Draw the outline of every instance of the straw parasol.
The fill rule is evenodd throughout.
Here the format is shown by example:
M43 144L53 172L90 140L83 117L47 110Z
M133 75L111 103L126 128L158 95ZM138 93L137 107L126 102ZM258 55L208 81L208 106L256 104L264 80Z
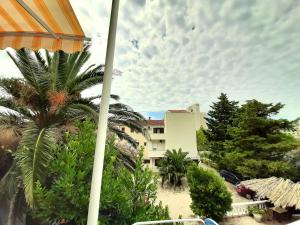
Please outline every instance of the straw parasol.
M284 208L289 207L295 207L296 209L300 209L300 182L295 183L288 179L273 177L262 179L254 179L241 182L241 184L250 189L256 192L258 196L264 198L268 198L275 206Z

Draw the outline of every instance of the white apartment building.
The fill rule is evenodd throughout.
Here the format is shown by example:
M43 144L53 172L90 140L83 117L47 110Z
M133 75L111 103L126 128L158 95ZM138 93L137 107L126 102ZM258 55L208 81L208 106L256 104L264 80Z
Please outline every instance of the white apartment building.
M199 104L195 104L183 110L169 110L165 113L164 120L153 120L150 118L146 121L145 128L147 134L144 135L130 131L126 126L121 129L139 142L139 146L144 148L144 162L149 164L151 168L156 169L157 162L162 158L167 150L177 149L181 148L183 152L188 152L188 155L191 159L199 161L199 156L197 150L196 135L196 131L202 127L206 130L206 125L204 117L204 113L201 114Z

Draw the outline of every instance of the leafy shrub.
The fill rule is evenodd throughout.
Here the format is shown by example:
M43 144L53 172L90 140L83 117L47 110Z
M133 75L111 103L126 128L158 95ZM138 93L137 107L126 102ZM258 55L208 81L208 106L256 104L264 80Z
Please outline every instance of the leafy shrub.
M250 215L256 214L263 215L265 212L266 211L257 207L250 207L249 206L248 211Z
M95 125L88 121L77 124L80 131L76 134L70 134L66 135L67 144L57 148L56 159L49 166L51 175L48 179L48 185L44 186L38 183L35 192L37 203L33 213L35 217L44 220L66 221L71 224L82 225L86 224L86 220L88 208L90 187L95 145ZM131 224L138 220L146 220L165 219L169 218L167 209L160 204L155 206L156 188L156 182L151 171L143 168L142 159L142 153L136 161L136 167L133 173L128 169L117 159L119 152L115 144L114 140L109 140L106 145L105 158L99 216L100 224L119 225L124 225Z
M190 191L190 195L192 200L191 208L196 215L207 217L215 220L220 221L226 213L228 211L231 209L231 204L232 202L231 195L228 191L222 179L216 174L212 171L206 170L195 165L192 165L189 169L187 174Z

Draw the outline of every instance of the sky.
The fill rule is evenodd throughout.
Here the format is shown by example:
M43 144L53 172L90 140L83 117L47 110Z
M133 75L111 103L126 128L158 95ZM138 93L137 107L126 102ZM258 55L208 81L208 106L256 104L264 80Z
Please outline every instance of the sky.
M145 115L150 115L156 118L161 118L164 110L173 109L182 109L194 103L199 103L201 111L207 112L212 102L216 101L221 92L226 93L230 99L239 101L242 105L248 99L257 99L263 102L280 102L286 105L278 117L293 119L300 117L300 0L166 0L121 0L118 25L114 68L116 72L113 82L112 93L120 95L121 102L129 105ZM92 56L89 63L104 64L111 2L107 0L70 0L72 5L79 20L87 36L92 38ZM1 51L0 56L1 74L14 76L19 73L6 55ZM88 91L83 95L96 95L101 91L101 87L96 87Z

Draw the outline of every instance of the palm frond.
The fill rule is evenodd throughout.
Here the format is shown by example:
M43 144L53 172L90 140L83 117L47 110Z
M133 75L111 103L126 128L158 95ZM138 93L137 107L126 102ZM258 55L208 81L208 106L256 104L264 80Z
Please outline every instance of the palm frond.
M92 101L97 99L101 99L102 95L99 95L91 97L87 98L83 98L89 101ZM120 98L118 95L112 94L111 93L110 97L115 100L117 101L121 99Z
M51 64L49 65L50 79L51 80L50 83L51 83L49 89L49 90L53 91L57 90L58 82L59 84L58 77L58 72L59 58L59 54L58 52L54 52L51 58Z
M23 82L24 81L18 78L1 78L0 81L0 86L5 92L7 94L13 97L19 98L20 96L20 86L21 86Z
M51 65L52 61L51 54L48 50L45 50L45 56L46 60L45 60L48 66Z
M99 120L98 119L98 117L97 106L91 102L87 100L83 99L80 99L76 101L73 101L70 103L66 105L58 112L60 117L63 117L68 120L71 121L75 119L80 119L85 118L89 116L95 121Z
M68 61L69 54L66 53L62 51L60 51L56 54L58 54L58 58L57 73L56 72L57 77L56 86L56 90L64 90L65 88L65 83L67 82L69 73L69 67L73 66L69 64Z
M117 135L118 138L122 140L125 140L134 147L136 148L138 146L138 142L130 136L124 132L118 127L115 124L108 121L108 129L113 133L116 135Z
M18 68L29 85L33 87L40 95L45 95L47 91L49 86L49 82L48 81L47 76L49 76L48 71L45 71L43 67L41 67L37 60L34 56L33 52L27 49L21 49L17 51L15 55L10 54L12 53L7 52L10 57Z
M24 128L26 123L24 117L10 113L1 113L0 111L0 129L7 129L11 128L17 132L21 132L21 129Z
M30 109L20 106L17 105L13 98L7 97L0 97L0 106L1 106L9 110L13 111L18 114L26 118L32 118L33 115L32 114L29 110Z
M49 67L47 66L50 64L47 64L46 60L43 58L41 54L42 54L41 51L35 51L34 53L37 60L38 65L40 66L42 71L49 71Z
M16 157L18 165L22 172L25 194L26 202L32 207L34 203L34 199L33 192L35 184L38 179L41 183L44 181L48 165L53 158L54 151L55 147L55 130L53 127L41 128L32 123L26 130L23 135L19 149L16 153Z
M101 65L91 69L85 73L83 73L75 77L73 80L69 81L68 85L68 89L70 93L80 93L80 92L103 82L104 72L104 67Z
M78 52L76 53L70 54L68 58L67 63L70 66L66 67L68 68L67 73L66 86L70 86L69 85L78 75L80 71L86 62L87 62L91 55L89 51L89 49L90 45L86 44L84 47L82 52Z

